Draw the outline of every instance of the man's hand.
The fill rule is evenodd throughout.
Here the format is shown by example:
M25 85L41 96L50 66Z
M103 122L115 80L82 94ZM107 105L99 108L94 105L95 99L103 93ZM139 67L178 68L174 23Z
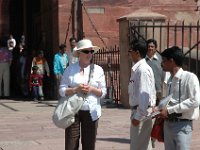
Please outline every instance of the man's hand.
M134 126L138 126L140 122L139 120L133 119L132 120L132 125Z
M167 118L168 116L168 112L167 108L163 108L160 112L160 114L158 116L162 118Z

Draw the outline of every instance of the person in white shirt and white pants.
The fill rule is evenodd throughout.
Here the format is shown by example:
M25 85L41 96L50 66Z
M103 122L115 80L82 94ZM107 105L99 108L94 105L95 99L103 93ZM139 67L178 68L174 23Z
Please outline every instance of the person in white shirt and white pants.
M130 48L129 53L130 58L131 56L131 60L135 63L131 70L131 75L128 89L129 97L129 102L131 109L131 120L130 137L131 139L130 150L151 150L152 148L151 140L150 136L152 128L152 119L149 119L145 121L141 121L152 111L152 107L155 106L156 102L156 98L155 81L153 72L150 66L149 66L144 58L145 58L147 52L147 48L146 43L145 41L138 40L140 41L133 41Z

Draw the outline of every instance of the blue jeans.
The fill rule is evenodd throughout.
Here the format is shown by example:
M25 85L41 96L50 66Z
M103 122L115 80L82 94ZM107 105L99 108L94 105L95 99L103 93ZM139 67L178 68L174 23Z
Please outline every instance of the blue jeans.
M33 86L32 89L32 94L33 98L39 99L39 86Z

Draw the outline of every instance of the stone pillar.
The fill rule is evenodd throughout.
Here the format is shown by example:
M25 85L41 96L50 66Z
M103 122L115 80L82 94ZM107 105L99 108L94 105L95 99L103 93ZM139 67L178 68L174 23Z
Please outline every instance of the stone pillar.
M164 48L166 44L164 42L164 36L160 37L160 31L155 31L161 29L154 28L154 34L152 28L145 28L144 26L160 25L165 23L166 16L159 14L151 12L135 12L121 17L117 20L119 23L119 37L120 57L120 87L121 91L120 96L120 101L123 105L123 106L128 108L129 106L128 86L130 76L130 72L132 64L132 63L128 55L130 37L128 36L131 36L129 32L129 26L130 22L134 22L137 26L139 24L144 27L137 28L139 33L143 36L145 40L152 38L156 39L158 42L158 50L161 49L160 45ZM164 29L162 34L163 36L164 34Z
M128 98L129 98L128 93L128 87L130 72L131 62L128 58L129 40L128 34L129 21L126 19L121 19L119 22L119 39L120 57L120 87L121 91L120 96L120 101L125 107L129 107Z

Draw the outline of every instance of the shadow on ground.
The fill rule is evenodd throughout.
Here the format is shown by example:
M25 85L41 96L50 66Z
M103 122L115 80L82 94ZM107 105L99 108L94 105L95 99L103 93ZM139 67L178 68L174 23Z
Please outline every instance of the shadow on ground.
M114 138L97 138L97 140L104 141L116 142L119 143L130 144L130 139Z

